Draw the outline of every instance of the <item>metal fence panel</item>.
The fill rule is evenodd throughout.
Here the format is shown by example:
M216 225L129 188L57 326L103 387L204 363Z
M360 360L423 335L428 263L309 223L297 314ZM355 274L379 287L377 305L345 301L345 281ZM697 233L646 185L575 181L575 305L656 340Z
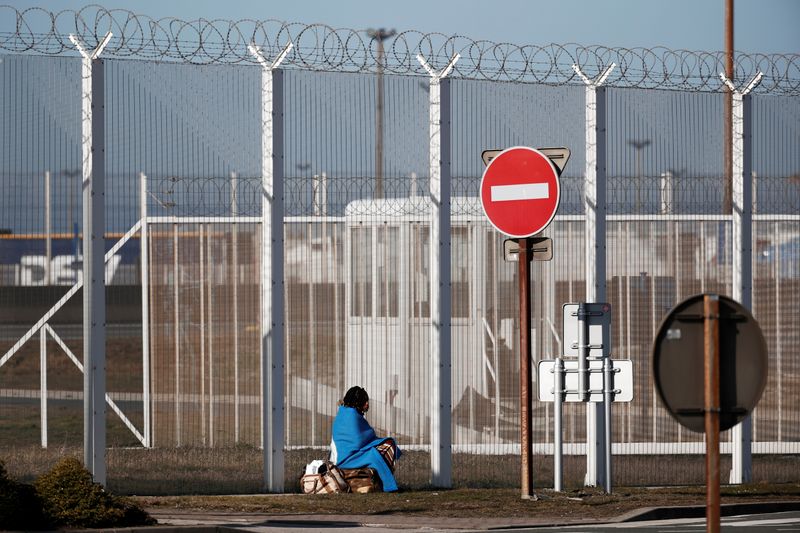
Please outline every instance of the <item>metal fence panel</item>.
M481 151L516 146L546 147L565 146L573 153L561 178L560 207L554 222L543 234L554 239L554 261L534 264L531 275L532 311L532 355L535 362L557 356L561 347L560 304L567 298L579 299L584 292L584 242L582 214L583 175L585 167L584 92L581 87L556 87L459 80L453 82L452 234L453 342L453 387L454 483L478 485L516 484L520 478L519 443L519 288L517 264L503 260L503 236L487 222L480 206L479 189L484 167ZM539 446L552 442L552 410L548 404L535 402L532 429L538 453L536 457L537 483L552 469ZM583 436L582 407L570 406L565 411L565 425L575 439Z
M261 489L260 277L261 267L261 68L247 65L114 60L106 60L106 248L122 240L107 264L107 366L110 407L108 416L109 486L128 493L251 492ZM364 385L372 398L368 418L379 434L395 436L406 451L397 474L404 486L426 486L430 481L431 410L431 239L429 81L408 71L326 72L294 69L285 70L283 142L286 334L286 488L293 491L305 461L326 456L336 404L350 385ZM607 294L613 310L612 354L635 361L634 402L614 405L615 484L701 483L703 438L679 428L655 398L649 360L653 334L668 308L688 295L703 291L732 292L732 215L723 212L722 93L654 89L611 88L607 92ZM484 219L477 197L483 167L481 151L518 145L570 147L573 155L563 174L559 214L544 234L555 240L554 261L533 265L533 360L549 359L563 352L561 304L585 298L586 240L584 225L585 87L467 79L451 81L451 150L452 447L455 485L516 485L519 478L519 333L516 265L502 260L502 236ZM8 351L75 283L80 259L80 73L78 59L3 56L0 65L0 175L5 192L0 207L0 293L2 354ZM756 94L753 98L754 244L753 308L769 342L770 375L765 397L753 416L755 480L783 481L798 459L798 386L792 355L800 346L800 323L789 307L798 294L799 141L797 96ZM0 452L14 474L29 479L64 453L79 455L82 447L81 308L77 295L46 322L44 344L37 329L15 354L0 356ZM564 410L566 485L582 484L587 407L570 403ZM535 402L533 422L537 487L551 482L552 406ZM42 449L42 361L46 362L48 448ZM141 446L147 412L151 414L153 449ZM150 307L143 315L142 290ZM731 453L725 434L722 453Z
M363 386L371 397L368 419L379 435L394 436L407 452L403 460L406 466L397 473L401 483L426 484L429 478L429 383L426 363L429 352L427 306L427 239L429 212L426 201L428 184L427 85L420 78L381 74L375 75L286 71L285 198L287 345L287 444L291 455L307 460L326 457L337 404L350 386ZM286 475L300 475L297 469Z
M82 361L81 303L74 300L54 314L49 321L51 330L29 331L41 316L67 293L76 280L75 264L80 264L79 237L80 233L81 93L80 61L73 58L2 56L0 60L0 182L4 191L0 200L0 397L0 444L5 462L11 473L27 480L42 472L63 453L81 455L83 443L83 377L76 364ZM49 451L38 453L44 443L50 445Z
M752 134L754 193L753 256L753 311L767 340L769 363L767 388L753 415L754 456L753 461L753 481L790 481L792 469L786 467L786 453L797 451L797 444L800 439L800 372L795 355L800 349L800 317L791 308L800 296L800 154L797 149L800 138L800 104L797 99L768 95L752 96Z

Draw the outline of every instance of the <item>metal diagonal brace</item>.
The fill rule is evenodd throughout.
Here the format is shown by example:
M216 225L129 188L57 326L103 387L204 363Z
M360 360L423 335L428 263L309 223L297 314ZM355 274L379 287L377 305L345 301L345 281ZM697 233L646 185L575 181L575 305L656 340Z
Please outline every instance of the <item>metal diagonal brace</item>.
M759 71L757 75L748 83L742 91L738 91L731 80L727 78L725 74L721 72L720 77L724 85L726 85L731 91L731 92L739 95L744 96L750 93L761 81L763 77L763 72Z
M438 72L431 66L421 54L417 54L416 58L429 74L434 82L436 82L448 76L454 67L456 63L460 58L460 54L456 53L451 58L445 68Z
M294 46L292 42L288 41L285 47L278 55L272 63L269 63L259 46L254 43L248 45L248 49L256 58L263 68L270 71L276 69L284 60L293 47Z
M87 50L85 46L78 38L75 34L69 34L69 38L78 50L81 55L86 59L93 60L98 58L109 42L113 34L111 32L107 32L106 34L94 50L90 54Z
M606 80L612 71L616 67L616 63L612 63L594 80L590 80L581 70L577 64L573 64L572 67L578 76L583 80L586 85L593 87L598 87L602 85Z

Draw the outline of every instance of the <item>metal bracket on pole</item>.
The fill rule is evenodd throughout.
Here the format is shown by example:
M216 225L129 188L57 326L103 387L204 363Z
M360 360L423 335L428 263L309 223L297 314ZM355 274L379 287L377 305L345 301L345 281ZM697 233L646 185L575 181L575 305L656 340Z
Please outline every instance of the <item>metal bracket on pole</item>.
M279 67L293 47L293 43L289 41L284 48L275 59L271 63L267 60L259 46L254 43L248 45L248 49L252 55L254 55L257 60L266 71L271 71Z
M429 139L430 197L432 202L430 232L430 273L429 282L431 307L430 311L431 383L430 425L431 445L431 481L433 486L447 488L452 485L451 383L450 242L450 166L451 154L450 131L450 85L441 81L451 72L461 55L455 54L441 71L434 70L420 54L416 58L430 75L429 108Z
M72 34L69 34L69 39L75 46L84 59L93 60L98 58L109 42L113 35L111 32L107 32L106 34L97 46L92 52L88 52L84 44L80 42L76 35Z
M585 303L581 302L578 306L578 394L581 402L587 402L589 399L589 378L588 359L590 347L589 328L588 314L586 308Z
M278 68L294 45L290 41L273 61L268 61L258 46L253 43L247 47L262 66L261 106L262 132L262 178L260 323L261 327L260 360L261 392L261 428L264 489L270 492L284 492L285 405L284 390L285 367L284 360L284 254L283 221L284 216L283 191L283 74Z
M732 263L732 297L748 309L752 308L752 199L752 153L750 145L751 133L750 105L748 95L760 82L764 74L759 71L741 91L737 90L731 80L721 72L720 76L723 83L732 93L732 168L732 233L734 248ZM751 481L752 475L752 419L748 415L744 420L731 429L732 457L729 483L738 484Z
M437 72L426 60L420 53L416 57L418 61L429 74L431 78L431 83L437 83L442 79L448 76L453 69L456 63L460 58L460 54L456 53L451 58L447 65L441 71Z
M573 64L572 67L576 73L584 82L588 86L594 88L601 86L606 80L616 66L616 63L613 63L607 67L595 80L591 80L585 75L577 64Z
M720 75L721 81L729 88L732 93L744 96L748 94L758 85L759 85L763 77L763 72L759 71L747 85L742 91L737 90L732 81L728 78L721 71Z

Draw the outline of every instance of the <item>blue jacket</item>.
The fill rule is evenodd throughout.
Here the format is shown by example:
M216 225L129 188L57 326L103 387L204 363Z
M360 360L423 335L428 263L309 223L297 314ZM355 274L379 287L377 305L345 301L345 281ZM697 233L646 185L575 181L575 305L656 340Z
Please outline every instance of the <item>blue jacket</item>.
M385 492L397 491L398 487L392 472L375 447L387 440L394 442L392 438L378 438L373 429L362 415L355 408L340 406L333 424L332 433L332 459L339 467L348 469L353 468L370 467L376 470L381 480ZM397 447L396 458L400 456L400 451Z

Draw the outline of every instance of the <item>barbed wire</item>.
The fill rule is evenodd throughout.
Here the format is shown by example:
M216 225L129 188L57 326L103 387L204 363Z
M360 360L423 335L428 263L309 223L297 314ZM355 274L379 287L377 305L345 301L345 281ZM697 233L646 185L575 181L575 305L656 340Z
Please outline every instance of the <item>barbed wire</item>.
M581 83L572 67L577 64L588 77L595 76L613 62L617 65L606 84L623 87L718 91L721 85L719 73L724 71L725 53L654 48L614 48L573 44L521 45L409 30L397 33L386 42L384 56L379 60L377 48L365 31L314 24L291 23L275 20L185 20L169 17L157 19L122 9L107 9L94 4L77 10L50 11L36 6L21 10L3 4L0 8L0 51L60 55L75 52L69 34L75 34L89 47L95 47L109 31L114 35L104 53L104 57L179 61L196 64L258 64L247 48L252 42L259 46L267 57L276 57L290 41L295 45L283 65L290 68L345 72L383 72L391 74L428 75L415 57L421 54L431 65L442 67L457 53L461 55L452 75L464 79L553 84ZM764 72L764 79L757 91L793 95L800 93L800 54L747 54L736 52L734 80L739 84L746 83L759 72Z

